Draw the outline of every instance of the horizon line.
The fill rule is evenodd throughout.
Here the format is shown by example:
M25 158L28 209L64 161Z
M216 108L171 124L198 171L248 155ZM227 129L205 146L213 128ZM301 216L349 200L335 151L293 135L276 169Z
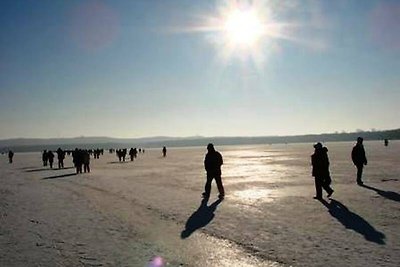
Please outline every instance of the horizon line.
M348 134L363 133L380 132L389 131L400 130L400 128L396 128L392 129L386 129L382 130L376 129L357 131L357 130L349 132L343 131L328 132L318 133L313 133L281 135L232 135L210 136L197 135L187 136L174 136L160 135L137 137L121 137L99 136L83 136L85 135L70 137L22 137L8 138L0 139L0 141L14 140L29 139L47 140L52 139L68 139L91 138L97 138L120 139L141 139L164 138L173 138L177 139L194 138L241 138L264 137L288 137L314 135L337 134Z

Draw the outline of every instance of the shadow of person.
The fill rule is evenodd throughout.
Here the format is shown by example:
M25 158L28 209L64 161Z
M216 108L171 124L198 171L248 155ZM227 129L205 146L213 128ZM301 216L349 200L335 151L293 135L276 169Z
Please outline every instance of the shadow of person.
M75 173L68 173L70 174L65 174L53 176L46 177L42 178L42 180L51 179L61 178L66 177L78 175Z
M323 199L319 201L328 208L329 213L348 229L350 229L364 236L365 239L369 241L374 242L381 245L385 244L385 235L381 232L378 231L370 224L364 219L362 217L351 211L343 204L337 200L331 199L330 203L329 203Z
M48 171L57 171L61 169L55 168L54 169L48 168L40 168L38 169L30 169L25 171L28 172L33 172ZM75 167L67 167L63 168L64 170L67 169L72 169Z
M380 195L388 199L395 201L400 202L400 194L392 191L386 191L370 186L363 184L361 186L370 190L372 190L379 194Z
M203 227L210 223L213 219L215 215L214 213L217 207L223 200L219 199L214 202L209 206L207 206L208 199L204 198L201 203L200 207L189 217L186 223L185 228L181 233L181 239L184 239L188 237L194 232L198 229Z

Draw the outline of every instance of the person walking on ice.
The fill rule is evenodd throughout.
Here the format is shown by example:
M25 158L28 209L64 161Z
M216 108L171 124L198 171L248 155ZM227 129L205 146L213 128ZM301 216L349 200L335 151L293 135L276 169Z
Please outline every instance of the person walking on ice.
M9 149L8 156L10 165L13 161L14 152L10 150Z
M357 169L357 180L356 180L358 185L363 185L362 177L363 169L364 165L367 165L367 160L364 147L363 144L363 138L358 136L356 145L353 147L351 155L352 159L353 162Z
M208 198L210 197L212 180L215 179L219 193L219 198L222 199L224 198L225 194L224 188L222 183L221 174L221 167L223 163L223 159L221 154L217 151L215 149L212 143L209 143L207 147L208 152L205 157L204 164L205 169L207 173L207 180L205 186L205 192L202 194L204 198Z
M322 144L318 142L318 143L314 145L315 150L314 155L313 153L311 157L312 171L312 176L314 176L315 180L316 195L314 199L322 200L322 188L328 193L327 197L329 197L333 194L334 190L330 187L331 179L329 169L329 159L327 154L328 150L327 148L322 146Z

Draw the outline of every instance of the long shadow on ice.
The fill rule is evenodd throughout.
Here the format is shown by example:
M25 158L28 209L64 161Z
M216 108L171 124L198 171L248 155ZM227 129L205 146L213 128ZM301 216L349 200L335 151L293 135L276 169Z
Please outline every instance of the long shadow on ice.
M29 167L24 167L18 169L20 170L27 170L37 167L35 166L27 166Z
M75 173L67 173L69 174L64 174L60 175L52 176L42 178L42 180L51 179L61 178L66 177L78 175Z
M329 213L347 228L357 232L362 235L363 235L366 240L377 243L382 245L385 244L385 235L381 232L378 231L370 224L364 219L362 217L351 211L343 204L337 200L331 199L330 203L322 199L320 202L328 208Z
M397 193L392 191L386 191L370 186L363 184L361 186L370 190L372 190L379 194L380 195L388 199L395 201L400 202L400 194Z
M198 229L203 227L210 223L213 219L215 215L214 213L217 207L222 201L222 199L219 199L214 202L209 206L207 206L208 199L206 198L204 199L203 199L200 206L188 219L186 223L185 228L186 229L181 232L181 238L184 239L188 237L194 232Z
M67 167L60 169L57 167L52 168L48 167L45 168L41 168L35 169L26 170L26 172L33 172L48 171L55 171L65 169L71 169L75 167Z

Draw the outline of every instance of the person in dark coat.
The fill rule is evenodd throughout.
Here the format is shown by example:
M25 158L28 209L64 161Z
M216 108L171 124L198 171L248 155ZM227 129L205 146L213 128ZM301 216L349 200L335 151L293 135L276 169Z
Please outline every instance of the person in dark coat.
M205 169L207 173L207 180L205 186L205 192L203 193L203 197L205 198L209 198L211 190L211 184L213 179L215 179L219 193L219 197L220 199L224 198L225 194L224 188L222 183L221 174L221 167L223 164L223 160L222 156L219 152L215 150L214 146L210 143L207 147L208 152L206 155L204 162Z
M14 152L10 150L8 153L9 163L11 164L13 161Z
M53 168L54 157L55 157L52 151L48 151L48 152L47 154L50 167L51 168Z
M58 163L58 167L59 169L64 168L64 162L63 162L65 158L65 151L64 151L60 148L58 148L56 152L57 153Z
M47 166L48 162L48 157L47 150L44 150L42 154L42 156L43 166Z
M122 150L122 158L125 163L125 159L127 154L127 149L126 148Z
M166 157L167 151L166 147L164 146L162 150L163 157Z
M322 146L322 144L318 142L318 143L314 145L315 150L313 155L311 156L312 172L312 176L314 176L315 180L316 196L313 198L321 200L322 198L322 188L329 194L326 196L330 197L334 191L330 186L331 180L329 169L329 159L327 154L328 150L327 148Z
M82 158L84 169L85 174L86 172L90 173L90 155L88 151L87 150L83 150L85 151L82 151Z
M121 162L122 156L122 151L119 149L117 149L116 152L116 154L119 160L119 162Z
M83 162L82 151L77 148L72 152L73 162L76 169L76 172L77 174L82 173L82 166Z
M387 146L388 146L389 142L389 140L388 139L384 139L384 145Z
M129 153L131 161L135 160L134 159L134 150L132 147L129 151Z
M364 147L363 144L363 138L358 136L356 145L353 147L351 155L352 159L353 162L357 169L357 180L356 180L358 185L363 185L362 177L363 169L364 165L367 165L367 160Z

